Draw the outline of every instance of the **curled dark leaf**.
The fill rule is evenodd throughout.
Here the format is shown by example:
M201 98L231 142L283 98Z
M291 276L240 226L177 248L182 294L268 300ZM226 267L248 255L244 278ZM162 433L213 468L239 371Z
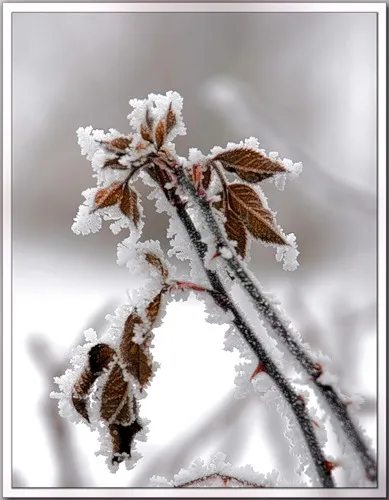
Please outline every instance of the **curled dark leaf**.
M87 397L91 389L94 382L97 378L97 374L93 374L89 368L85 368L78 379L74 385L72 393L72 402L77 412L84 418L89 422L89 416L87 408Z
M99 375L104 369L108 368L109 364L113 361L115 354L116 354L114 349L108 345L103 343L100 343L95 345L90 349L88 354L89 362L89 366L90 370L93 375Z
M129 425L123 425L119 423L114 423L109 425L109 429L111 437L112 442L113 452L112 463L121 463L127 456L131 458L131 450L133 441L137 433L142 430L142 427L137 419Z

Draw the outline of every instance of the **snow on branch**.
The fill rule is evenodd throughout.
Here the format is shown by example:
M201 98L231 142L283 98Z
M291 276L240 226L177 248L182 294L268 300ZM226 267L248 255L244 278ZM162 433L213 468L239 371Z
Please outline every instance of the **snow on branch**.
M251 466L237 467L226 461L226 455L220 452L211 456L208 463L200 459L195 460L187 469L182 469L174 476L173 480L169 481L165 478L158 476L153 476L150 480L150 486L155 487L164 487L185 488L202 487L206 488L213 487L234 487L252 488L283 487L279 472L274 470L266 475L255 472Z
M333 471L336 466L353 468L353 462L358 461L369 481L375 482L377 475L375 460L357 425L351 420L344 397L337 390L335 380L299 336L285 317L281 307L268 297L248 268L251 245L255 240L276 248L276 261L283 261L284 270L296 270L298 253L295 234L286 234L279 225L260 184L270 181L283 190L287 178L295 179L301 172L302 165L260 148L258 140L252 137L237 144L229 142L225 148L216 147L207 155L194 148L190 149L188 159L177 156L172 140L187 132L182 118L183 98L171 90L164 95L150 94L146 99L131 99L132 112L128 116L132 130L130 134L122 134L112 128L108 133L88 127L77 130L81 152L91 163L96 186L83 192L84 199L71 228L77 235L99 232L103 220L111 221L110 228L115 234L124 229L129 229L129 236L118 245L117 264L128 268L137 286L128 293L130 303L119 306L113 315L106 316L111 325L107 333L99 338L93 330L85 332L86 343L76 349L70 362L71 366L62 377L55 378L60 390L50 396L58 399L60 415L74 422L83 422L100 433L101 453L106 456L108 466L114 472L122 461L131 469L139 457L136 447L138 439L145 439L148 423L138 415L140 406L159 364L152 359L153 330L160 325L167 302L180 293L196 292L205 303L209 321L229 325L224 348L239 351L242 359L236 380L241 397L253 389L272 410L283 416L284 426L279 435L289 442L290 455L297 462L294 485L335 487ZM200 460L178 473L172 481L154 477L154 484L173 487L215 486L248 487L284 486L277 472L263 477L249 468L237 468L225 462L225 456L219 452L207 465ZM142 182L151 188L149 198L154 200L157 213L167 212L169 219L168 237L171 247L166 258L158 242L141 240L145 218L136 182ZM310 392L295 387L300 383L315 387L346 441L344 461L326 456L327 435L323 419L310 404ZM176 270L167 257L190 262L190 275L174 277ZM300 382L290 380L283 369L288 361L300 376ZM359 479L351 473L349 486L361 485ZM289 357L284 357L284 346Z

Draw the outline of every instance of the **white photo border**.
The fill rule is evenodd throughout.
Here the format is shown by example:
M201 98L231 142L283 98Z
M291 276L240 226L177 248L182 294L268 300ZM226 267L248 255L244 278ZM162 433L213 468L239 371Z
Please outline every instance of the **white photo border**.
M3 345L3 369L2 376L3 398L2 404L3 470L3 498L40 498L51 497L76 498L147 497L151 498L188 497L207 497L240 498L265 497L269 498L286 497L294 498L353 497L386 498L387 492L387 367L387 284L386 280L387 274L387 160L386 155L387 133L386 99L387 79L386 65L387 61L386 46L387 35L386 16L386 3L53 3L2 3L3 25L3 212ZM377 17L377 61L378 65L377 120L378 129L377 136L378 170L377 182L378 214L377 220L378 256L377 272L378 286L378 394L378 488L342 488L331 490L314 488L294 489L223 489L125 488L12 488L11 436L12 420L12 366L11 362L12 346L12 231L11 223L12 193L12 13L28 13L62 13L175 12L193 13L220 12L250 12L297 13L306 12L319 13L323 12L342 13L375 13Z

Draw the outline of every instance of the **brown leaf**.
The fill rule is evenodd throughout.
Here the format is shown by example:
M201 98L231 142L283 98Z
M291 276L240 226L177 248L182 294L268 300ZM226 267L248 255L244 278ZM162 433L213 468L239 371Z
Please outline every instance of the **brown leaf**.
M90 349L88 354L89 362L89 367L93 375L99 375L104 369L108 367L113 360L116 353L114 349L108 345L103 343L99 343L101 344L97 344Z
M115 418L115 423L124 424L128 424L131 422L132 418L132 410L130 407L129 401L129 397L127 397L121 409Z
M87 397L92 386L98 375L92 373L89 368L85 368L76 382L73 387L72 396L72 401L75 408L78 413L89 422L90 421L86 404L87 402Z
M257 193L249 186L242 184L233 184L228 186L228 200L229 206L239 217L253 237L261 239L263 241L280 245L288 244L278 232L274 226L274 222L273 217L270 211L264 207Z
M149 357L145 351L145 345L133 342L134 332L135 327L142 324L142 320L136 313L132 313L127 319L125 324L121 342L119 348L121 358L128 372L136 378L142 388L145 386L152 376L152 366Z
M166 134L169 134L171 130L172 130L176 123L176 116L173 110L172 109L172 105L170 102L166 118Z
M130 425L123 425L115 423L109 425L109 429L111 437L112 443L112 453L113 451L112 463L121 463L125 459L125 455L131 456L131 449L134 438L137 433L142 430L142 427L136 418Z
M158 316L160 309L162 296L162 292L158 293L160 294L157 294L147 307L146 310L146 315L148 319L150 322L150 328L153 326Z
M127 170L128 168L127 166L123 165L118 162L119 159L117 158L113 158L105 161L103 168L110 168L114 170Z
M150 108L147 108L145 116L145 121L141 124L140 128L140 132L141 136L145 141L149 142L153 142L152 134L153 130L153 118L150 112Z
M128 186L127 182L124 188L123 194L120 205L120 209L122 213L133 220L136 227L138 223L140 218L139 209L137 199L138 198L137 193Z
M123 193L123 186L122 182L114 182L107 188L100 189L95 196L95 203L96 207L95 210L107 207L114 205L120 201L122 197Z
M158 150L163 145L166 135L166 127L165 120L160 120L156 127L155 134L155 144Z
M111 370L102 392L101 401L100 414L101 418L109 422L121 408L122 404L124 404L123 400L128 397L128 383L123 376L122 368L116 363Z
M144 140L148 142L152 142L152 135L151 131L148 127L146 123L142 123L140 127L140 132L141 136Z
M114 138L114 139L105 143L107 149L114 152L124 152L130 145L132 141L131 137L122 136L120 137Z
M146 254L145 252L145 259L149 264L158 269L165 282L168 278L168 270L164 265L160 258L155 254L151 252L147 252Z
M272 159L260 152L246 147L241 147L229 150L228 150L218 154L211 159L214 161L219 161L224 168L229 172L233 172L240 176L245 181L254 183L259 182L278 173L286 172L288 170L278 161Z
M236 214L233 210L228 210L226 214L227 222L226 220L225 227L228 238L237 242L237 252L244 258L246 254L247 244L247 235L245 227L240 218Z

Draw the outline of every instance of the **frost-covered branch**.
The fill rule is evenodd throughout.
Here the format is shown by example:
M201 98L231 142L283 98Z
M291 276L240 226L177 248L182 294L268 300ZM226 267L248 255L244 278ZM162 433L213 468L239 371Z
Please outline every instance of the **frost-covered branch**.
M151 478L151 485L155 487L169 487L180 488L203 487L235 487L252 488L281 487L283 486L280 474L273 470L272 472L266 475L260 474L254 471L252 467L248 466L242 467L235 467L230 463L226 461L226 455L220 452L213 455L207 464L203 460L199 459L194 462L186 469L182 469L174 476L173 480L169 481L163 477L155 476Z
M175 187L165 188L164 177L158 171L149 169L151 176L160 182L160 186L166 197L175 208L180 219L203 266L212 288L210 293L218 306L232 314L232 322L255 354L262 371L272 379L291 408L298 422L322 485L326 487L333 487L331 471L320 447L314 430L312 421L307 411L304 399L294 392L292 388L273 362L258 338L228 294L221 280L216 272L206 267L205 260L208 246L201 240L201 236L194 225L186 209L186 205L179 196Z
M323 395L354 446L359 435L348 416L347 408L331 385L330 376L317 361L313 361L284 319L281 312L266 297L245 264L253 238L277 247L277 260L284 260L284 268L291 270L297 267L297 248L294 235L285 235L259 186L260 181L270 180L282 187L286 176L296 176L302 165L279 159L276 153L264 153L256 139L250 138L239 144L228 144L226 149L214 148L208 157L192 148L187 159L177 156L173 142L175 136L186 132L182 117L182 97L171 91L164 96L152 94L146 99L129 101L134 109L129 117L134 132L126 136L111 128L108 134L88 127L77 131L82 152L91 161L97 186L84 192L85 202L80 207L72 228L77 235L98 232L104 219L112 221L110 228L115 234L124 229L130 229L130 236L118 245L118 264L129 267L135 286L129 293L129 303L121 306L108 319L110 327L106 334L99 336L92 330L85 331L86 344L75 349L70 367L62 377L55 378L60 391L51 395L59 400L60 414L74 422L83 422L100 433L101 450L111 471L115 472L122 461L131 469L140 455L136 450L137 442L146 436L147 421L140 416L141 401L145 396L159 364L152 359L154 330L161 322L168 301L174 299L175 294L190 291L197 292L207 307L208 321L231 325L226 334L225 348L238 350L245 363L239 366L237 380L242 387L254 387L287 424L280 432L288 442L290 454L297 458L295 485L308 475L313 486L334 487L332 469L341 463L324 454L326 430L314 407L308 407L307 391L298 391L284 373L281 355L272 336L275 331L306 371ZM189 261L191 276L175 276L176 271L155 241L140 242L144 222L144 215L139 193L133 185L139 180L153 189L148 198L155 199L157 212L167 212L169 216L168 236L171 246L167 256ZM178 487L197 486L210 481L235 482L237 486L261 487L265 482L245 479L225 469L224 465L170 485ZM245 310L252 302L240 303L235 287L238 280L270 327L266 333L258 325L257 311L251 319ZM375 478L375 465L366 448L361 452L368 478Z
M223 259L226 264L240 281L243 287L251 298L257 310L263 317L271 329L286 346L290 353L306 371L320 393L363 462L367 478L374 483L377 479L377 469L375 460L351 418L347 409L347 404L343 401L329 381L330 377L324 372L321 364L314 361L309 353L309 348L304 348L302 344L294 339L293 333L286 325L281 315L265 296L256 283L256 279L245 267L241 260L236 256L233 248L224 235L215 217L211 207L204 197L199 196L194 186L185 173L184 169L177 165L171 165L179 184L185 192L190 194L192 200L198 205L208 226L215 238L216 247L219 251L218 256ZM228 248L228 253L219 250ZM292 247L285 252L294 251Z

